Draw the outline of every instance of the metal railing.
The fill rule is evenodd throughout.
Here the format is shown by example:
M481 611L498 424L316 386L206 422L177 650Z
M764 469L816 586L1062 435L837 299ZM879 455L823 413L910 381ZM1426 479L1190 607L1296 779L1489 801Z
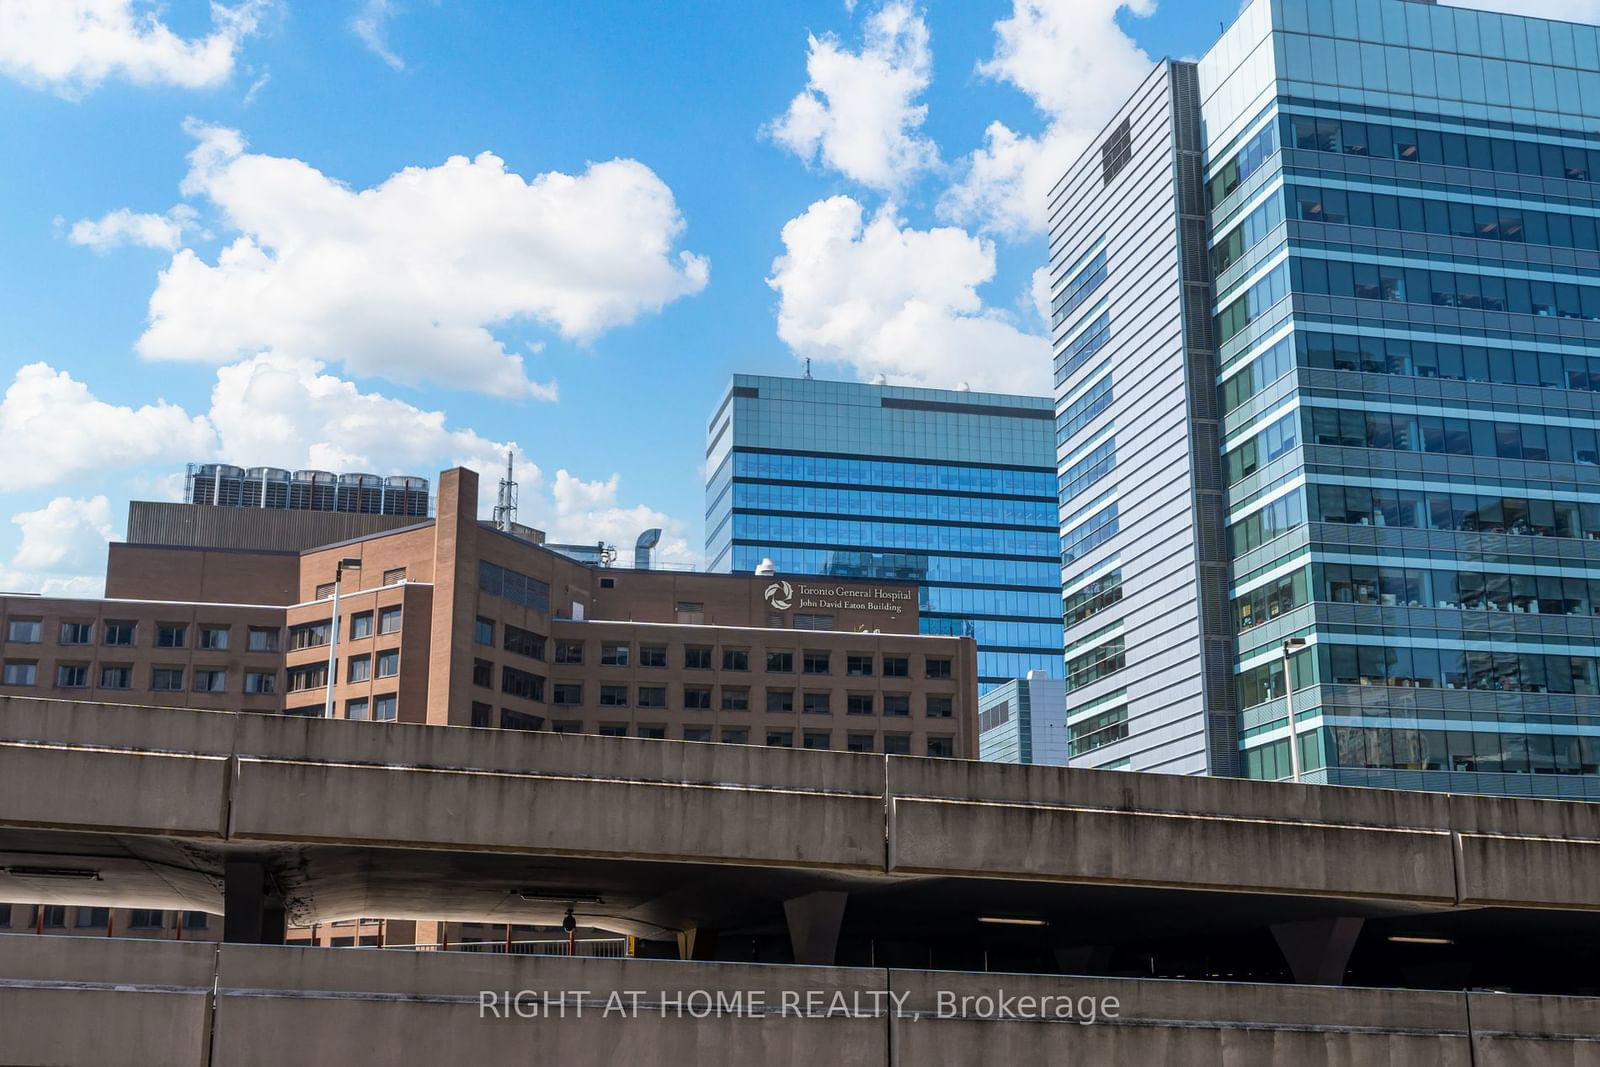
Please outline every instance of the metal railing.
M522 940L487 939L476 941L453 942L447 945L436 943L403 945L387 944L385 948L424 952L433 951L471 952L522 955L551 956L570 956L593 958L626 958L629 954L629 939L625 937L611 938L580 938L570 945L566 938L552 939Z

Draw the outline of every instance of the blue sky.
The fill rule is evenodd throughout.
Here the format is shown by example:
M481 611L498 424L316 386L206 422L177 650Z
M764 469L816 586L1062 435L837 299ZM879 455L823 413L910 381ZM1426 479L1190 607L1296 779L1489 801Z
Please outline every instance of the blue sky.
M1230 0L1128 5L1109 0L973 0L959 3L470 3L463 0L230 0L218 9L188 0L0 0L0 143L6 146L0 210L0 544L0 587L95 592L107 536L121 536L128 498L172 497L185 459L433 475L450 462L486 463L507 443L518 448L524 519L566 539L622 541L647 524L665 524L671 553L692 559L701 547L703 424L731 372L792 374L809 354L819 375L1045 392L1048 361L1032 285L1044 254L1041 192L1157 57L1202 53L1237 6Z

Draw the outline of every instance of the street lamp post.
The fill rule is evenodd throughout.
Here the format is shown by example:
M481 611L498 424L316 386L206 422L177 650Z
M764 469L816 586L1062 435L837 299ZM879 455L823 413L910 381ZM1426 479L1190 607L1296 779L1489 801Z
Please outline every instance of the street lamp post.
M1294 709L1293 691L1290 662L1292 653L1305 647L1306 643L1303 638L1289 638L1284 641L1282 647L1286 707L1288 716L1289 738L1289 746L1293 781L1299 783L1302 777L1301 760L1298 745L1298 735Z
M337 666L337 650L340 616L339 609L343 569L360 570L362 561L358 558L349 557L340 559L337 563L332 598L324 718L334 718L334 685Z

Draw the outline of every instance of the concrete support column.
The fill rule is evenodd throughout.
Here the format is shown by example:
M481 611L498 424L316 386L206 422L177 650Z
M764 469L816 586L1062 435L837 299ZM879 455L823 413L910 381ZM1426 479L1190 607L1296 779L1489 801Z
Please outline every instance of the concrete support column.
M709 928L693 928L677 933L679 960L708 961L714 960L718 942L718 930Z
M1274 924L1270 928L1296 982L1320 985L1342 985L1351 954L1365 921L1359 918L1340 917Z
M223 941L233 943L284 944L286 931L286 919L283 903L270 886L264 866L259 862L244 860L230 860L224 866L224 918Z
M841 891L818 891L784 901L785 913L796 964L831 966L835 963L839 934L848 893Z

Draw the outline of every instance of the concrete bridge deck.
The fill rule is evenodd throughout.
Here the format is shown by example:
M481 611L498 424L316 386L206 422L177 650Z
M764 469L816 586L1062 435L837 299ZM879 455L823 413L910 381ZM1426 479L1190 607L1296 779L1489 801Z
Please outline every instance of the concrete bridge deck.
M823 1063L845 1067L951 1063L1202 1063L1241 1067L1288 1063L1427 1065L1434 1067L1563 1067L1600 1062L1600 1014L1594 1001L1556 997L919 971L882 968L775 967L744 964L550 958L0 935L0 1055L7 1064L94 1064L100 1067L378 1063L399 1067L453 1063ZM524 1017L484 1009L483 991L514 994L526 990L562 997L559 1010L522 997ZM997 1019L1001 991L1010 997L1011 1018Z

